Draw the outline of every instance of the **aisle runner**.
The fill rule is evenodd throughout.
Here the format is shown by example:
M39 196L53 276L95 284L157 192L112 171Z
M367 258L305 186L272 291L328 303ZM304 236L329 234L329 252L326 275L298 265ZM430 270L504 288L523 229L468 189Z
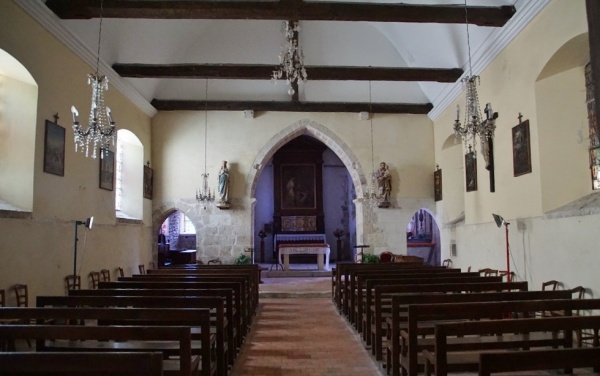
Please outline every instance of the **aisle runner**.
M337 313L330 299L261 299L261 306L259 312L252 325L252 330L243 347L241 353L231 374L233 376L273 376L278 375L292 376L296 375L327 376L339 375L350 376L380 375L378 368L353 332L342 317Z

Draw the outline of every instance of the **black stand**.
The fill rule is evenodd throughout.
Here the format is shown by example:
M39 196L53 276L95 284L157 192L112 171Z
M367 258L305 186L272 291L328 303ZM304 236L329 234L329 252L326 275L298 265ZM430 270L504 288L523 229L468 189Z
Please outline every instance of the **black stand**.
M272 263L269 269L269 270L273 270L274 267L276 269L274 270L279 270L279 268L280 266L282 271L284 270L283 266L279 261L279 250L277 249L274 250L274 255Z
M75 279L77 275L76 271L77 259L77 255L78 233L78 226L81 225L85 225L86 228L91 229L92 227L93 221L93 217L89 217L91 218L86 219L86 221L75 221L75 226L74 247L74 254L73 271L73 275Z

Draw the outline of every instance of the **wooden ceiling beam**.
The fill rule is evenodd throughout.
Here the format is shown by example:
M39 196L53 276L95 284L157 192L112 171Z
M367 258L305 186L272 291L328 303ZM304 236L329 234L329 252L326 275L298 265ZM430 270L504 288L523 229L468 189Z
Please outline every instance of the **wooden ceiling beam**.
M263 111L288 112L331 112L358 113L363 111L375 113L398 114L427 114L433 107L431 103L421 104L387 103L371 103L327 102L265 101L211 101L181 100L160 100L154 99L151 103L158 111L203 111L207 109L210 111L242 111L246 110Z
M433 5L411 4L369 3L278 1L199 1L177 0L137 1L103 0L103 17L108 18L178 19L235 19L286 20L341 21L396 22L421 23L465 23L465 7L461 5ZM98 18L100 14L100 2L96 0L47 0L46 5L61 19L83 19ZM469 23L481 26L502 27L516 13L515 6L467 6Z
M147 64L114 64L113 68L121 77L140 78L182 78L267 80L271 79L272 73L278 66L272 65L199 64L154 65ZM344 67L322 66L308 66L306 69L309 80L352 81L416 81L455 82L463 75L463 70L458 68L443 69L439 68L403 68L381 67Z

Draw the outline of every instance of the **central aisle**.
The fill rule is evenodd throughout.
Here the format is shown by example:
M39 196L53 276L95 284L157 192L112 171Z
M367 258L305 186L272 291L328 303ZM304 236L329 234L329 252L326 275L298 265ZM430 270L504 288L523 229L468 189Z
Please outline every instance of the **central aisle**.
M303 298L261 299L259 311L253 322L251 331L242 348L241 353L232 371L231 376L273 376L277 375L286 376L300 375L323 376L361 376L382 375L359 340L343 318L336 311L330 298Z

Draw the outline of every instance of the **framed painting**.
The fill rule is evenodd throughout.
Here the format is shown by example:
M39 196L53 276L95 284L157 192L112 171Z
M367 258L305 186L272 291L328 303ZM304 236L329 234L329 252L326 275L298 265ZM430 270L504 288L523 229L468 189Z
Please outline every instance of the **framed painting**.
M315 164L282 164L281 167L281 209L316 209L316 187Z
M513 172L515 177L532 172L530 142L529 121L527 120L512 128L513 163Z
M143 182L143 192L144 198L152 200L153 196L153 171L150 167L145 165L144 167Z
M46 120L45 126L44 159L44 172L60 176L64 176L65 154L65 128L53 122Z
M465 155L465 165L466 187L466 191L469 192L473 191L477 191L477 160L474 152L470 152Z
M434 172L434 197L435 201L441 201L442 199L442 171L443 170L439 169L435 171Z
M114 152L107 150L101 150L99 154L100 154L100 172L99 179L100 183L99 186L100 188L112 191L113 190L115 173L115 159Z

